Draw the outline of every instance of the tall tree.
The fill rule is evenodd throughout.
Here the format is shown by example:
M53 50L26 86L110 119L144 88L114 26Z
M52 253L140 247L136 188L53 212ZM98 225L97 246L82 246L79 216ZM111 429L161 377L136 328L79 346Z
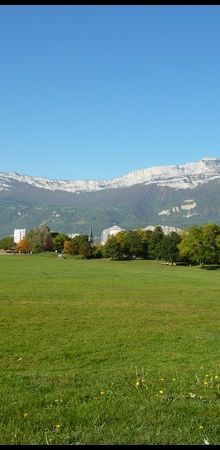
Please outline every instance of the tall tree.
M218 245L220 232L220 227L215 224L206 224L199 227L197 226L191 227L187 233L185 233L179 246L180 253L182 257L186 258L203 266L206 264L214 264L218 262L219 258L219 249Z
M204 262L207 264L214 264L218 263L219 252L218 249L217 242L217 238L220 234L220 228L218 225L214 224L206 224L202 226L203 240L203 246Z
M105 257L109 257L113 260L114 259L120 259L121 255L122 257L122 252L120 244L117 240L116 236L112 235L114 236L109 236L104 248L104 255Z
M198 263L202 266L204 263L203 239L203 236L201 227L196 226L192 226L182 237L182 240L178 246L180 253L181 256L185 259L189 261Z
M74 252L73 254L78 255L82 253L80 252L85 250L83 250L82 250L82 246L87 245L88 243L88 235L78 235L73 238ZM83 248L85 249L85 247Z
M160 226L156 226L151 235L148 250L149 248L149 255L152 259L156 259L160 260L162 256L162 245L164 237L164 234L162 229Z
M64 249L63 247L64 253L71 255L75 254L74 253L74 244L72 239L69 239L65 241L64 244Z
M66 234L60 233L53 238L53 249L60 253L63 251L64 251L64 246L65 242L69 240L70 239Z
M181 238L176 232L172 232L169 234L164 236L161 246L161 254L162 258L169 262L173 265L174 262L179 260L180 258L180 254L178 246L181 240Z
M38 253L44 251L48 251L52 250L53 246L50 230L48 226L47 225L43 225L35 229L32 229L27 233L26 238L27 242L29 243L30 249L33 253Z

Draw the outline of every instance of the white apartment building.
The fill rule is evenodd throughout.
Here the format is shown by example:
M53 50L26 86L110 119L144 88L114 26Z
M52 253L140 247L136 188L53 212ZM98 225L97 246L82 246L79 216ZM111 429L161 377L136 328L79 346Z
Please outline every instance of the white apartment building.
M120 228L121 227L115 225L107 229L104 229L102 233L101 234L101 244L104 246L109 236L115 235L121 231L124 231L124 229Z
M25 237L26 233L26 229L15 229L14 232L14 242L17 243L18 243Z

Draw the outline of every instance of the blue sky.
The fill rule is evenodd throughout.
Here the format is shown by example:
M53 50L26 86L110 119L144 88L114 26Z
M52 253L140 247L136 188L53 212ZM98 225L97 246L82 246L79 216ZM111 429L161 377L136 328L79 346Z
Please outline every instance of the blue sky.
M220 6L146 6L74 6L0 6L0 172L16 171L22 174L63 179L108 179L125 175L131 171L151 166L179 164L197 160L207 156L220 158Z

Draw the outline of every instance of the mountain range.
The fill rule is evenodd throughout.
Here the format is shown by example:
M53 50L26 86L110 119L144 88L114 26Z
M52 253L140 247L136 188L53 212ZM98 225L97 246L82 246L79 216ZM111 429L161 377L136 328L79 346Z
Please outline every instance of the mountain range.
M0 173L0 237L13 233L14 228L34 228L45 223L54 231L69 233L81 233L89 234L91 226L95 235L99 236L103 229L116 225L126 229L144 228L149 225L162 225L186 228L193 225L211 222L220 223L220 159L207 157L197 162L192 162L182 165L152 167L133 171L122 177L108 180L55 180L19 174L15 172Z

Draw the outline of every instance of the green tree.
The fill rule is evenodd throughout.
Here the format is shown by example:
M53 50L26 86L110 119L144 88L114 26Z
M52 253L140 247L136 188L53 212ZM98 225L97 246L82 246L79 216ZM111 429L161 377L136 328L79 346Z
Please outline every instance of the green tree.
M174 262L180 260L180 254L179 250L178 245L181 241L181 237L175 232L171 232L170 234L164 236L163 240L161 244L161 254L162 258L169 262L173 265Z
M87 246L88 242L88 236L86 235L78 235L73 238L74 252L73 254L78 255L79 255L85 252L85 246Z
M53 244L51 235L49 227L47 225L43 225L35 229L32 229L27 233L26 238L27 244L30 249L33 253L38 253L44 251L49 251L53 249Z
M53 238L53 249L60 253L64 251L64 246L65 242L69 240L70 239L66 234L60 233Z
M150 258L160 260L162 256L163 250L163 244L164 234L162 229L160 226L156 226L152 233L151 234L149 244L148 250L149 248L149 254Z
M14 240L13 237L7 236L5 237L3 237L0 241L0 249L7 250L13 250L15 246Z
M123 248L123 252L128 256L132 256L141 257L143 253L143 249L141 237L138 233L137 231L132 231L132 230L125 233L124 237Z
M39 242L41 246L42 251L51 251L53 248L53 243L50 231L50 228L46 225L41 225L36 231L36 232L39 236Z
M69 239L65 241L64 244L64 248L63 246L64 253L71 255L75 254L74 253L74 244L72 240L73 239Z
M79 248L79 254L81 255L87 259L91 258L92 256L92 248L89 241L82 243Z
M215 264L219 262L219 257L220 227L215 224L206 224L197 228L196 226L190 228L183 238L179 246L180 253L183 257L200 264L203 268L204 264Z
M104 247L104 256L106 257L110 257L113 261L113 259L117 260L121 258L122 254L122 252L120 244L117 240L116 236L112 235L114 236L109 236L106 243Z
M219 233L216 237L215 241L217 252L217 256L218 254L217 258L218 264L220 263L220 235Z
M93 258L102 258L103 256L103 246L100 244L98 244L94 245L93 243L92 250L92 254Z
M203 248L204 262L207 264L217 264L219 259L219 253L218 244L217 246L218 241L217 239L220 234L220 228L218 225L214 224L206 224L202 226L203 240Z
M203 265L203 250L202 235L202 231L201 227L195 226L189 229L182 237L182 239L178 246L182 258L188 261L199 263L201 265Z
M151 239L152 231L150 230L137 230L137 234L140 236L141 242L141 255L144 259L148 259L149 257L149 244Z

